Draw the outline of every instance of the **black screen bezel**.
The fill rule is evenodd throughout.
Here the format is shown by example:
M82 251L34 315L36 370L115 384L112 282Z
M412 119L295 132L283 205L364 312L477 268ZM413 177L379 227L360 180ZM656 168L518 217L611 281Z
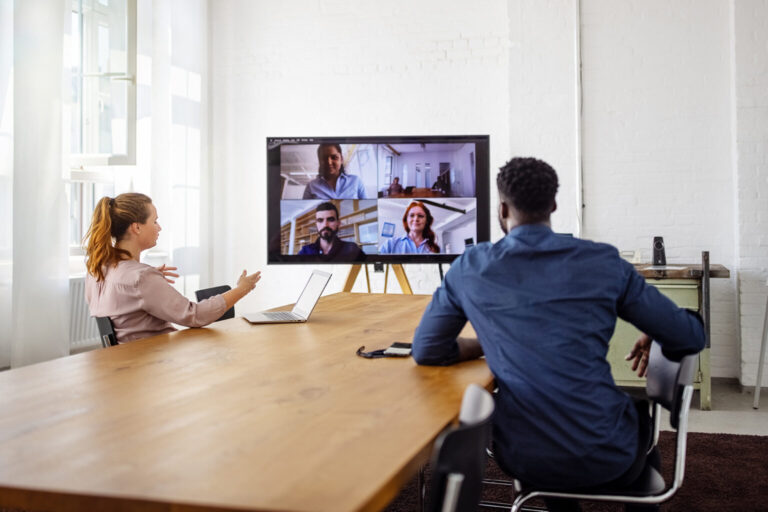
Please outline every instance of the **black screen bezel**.
M490 241L490 215L489 200L490 156L488 135L449 135L447 136L354 136L332 137L267 137L267 234L268 238L267 257L267 264L352 264L381 262L393 264L412 263L450 263L461 254L366 254L364 259L357 261L324 261L315 256L284 255L280 253L280 199L281 191L280 168L280 145L285 144L319 144L323 143L356 144L458 143L462 142L475 144L475 187L477 204L476 213L476 243Z

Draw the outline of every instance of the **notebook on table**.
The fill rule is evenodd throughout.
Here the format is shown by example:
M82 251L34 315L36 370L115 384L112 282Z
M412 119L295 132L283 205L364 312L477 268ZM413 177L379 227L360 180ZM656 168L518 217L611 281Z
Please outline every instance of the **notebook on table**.
M315 270L311 275L293 308L290 312L285 311L273 312L258 312L244 315L243 318L253 324L307 322L312 312L332 274L323 271Z

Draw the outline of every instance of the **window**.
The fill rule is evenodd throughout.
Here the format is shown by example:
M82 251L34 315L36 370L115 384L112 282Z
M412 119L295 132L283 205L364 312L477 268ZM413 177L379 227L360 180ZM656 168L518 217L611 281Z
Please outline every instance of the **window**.
M96 201L101 196L114 194L114 166L134 166L136 158L136 0L71 0L70 30L65 39L65 70L69 75L69 95L64 114L65 148L69 150L70 178L66 188L69 201L71 254L79 254L81 241L87 228Z
M71 249L70 253L80 254L82 250L80 246L83 238L90 224L92 213L99 198L106 196L113 196L115 187L112 173L108 171L93 172L82 171L68 181L66 192L69 206L69 242Z
M69 147L74 169L91 165L135 165L136 134L135 130L136 110L136 5L135 0L72 0L71 37L67 66L71 74L71 104L69 133L70 141Z

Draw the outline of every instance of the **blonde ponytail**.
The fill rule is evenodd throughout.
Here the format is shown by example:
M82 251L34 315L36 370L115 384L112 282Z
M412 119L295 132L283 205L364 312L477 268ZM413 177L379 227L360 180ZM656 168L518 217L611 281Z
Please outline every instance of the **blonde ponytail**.
M86 265L88 272L100 282L104 279L105 266L114 266L122 260L131 259L131 254L127 251L117 248L114 244L122 238L130 225L135 222L144 224L149 216L148 206L152 201L147 195L136 193L125 193L114 198L104 197L99 200L94 211L91 224L85 236L84 241L86 253Z

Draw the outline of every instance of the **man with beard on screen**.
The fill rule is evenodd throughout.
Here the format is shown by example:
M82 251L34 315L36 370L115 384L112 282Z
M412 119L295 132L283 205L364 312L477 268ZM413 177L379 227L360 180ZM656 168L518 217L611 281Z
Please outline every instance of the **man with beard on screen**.
M340 240L337 235L341 224L337 207L332 202L324 202L317 206L315 217L318 239L313 243L303 246L298 254L300 256L316 256L321 260L357 261L363 258L364 254L357 244Z

